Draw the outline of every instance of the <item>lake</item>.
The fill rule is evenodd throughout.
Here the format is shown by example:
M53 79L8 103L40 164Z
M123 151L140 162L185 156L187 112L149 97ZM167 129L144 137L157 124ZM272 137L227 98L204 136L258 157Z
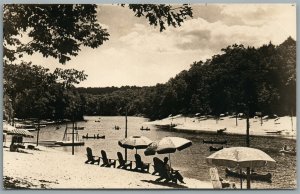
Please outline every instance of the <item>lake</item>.
M227 147L240 146L246 146L245 135L221 135L209 133L195 134L168 131L157 128L156 126L142 124L149 119L138 117L128 117L128 136L137 135L143 135L154 141L167 136L175 136L188 139L194 142L192 146L182 151L171 154L172 167L179 170L184 177L194 178L199 180L206 181L210 181L209 170L210 166L205 163L205 158L211 154L209 150L210 144L202 144L203 139L226 139L228 142ZM279 151L284 144L295 147L296 145L296 140L287 139L276 137L259 137L255 136L250 138L250 146L262 150L271 156L277 163L276 168L271 169L267 167L254 170L257 172L265 174L269 172L272 173L272 183L252 181L251 186L258 189L271 188L291 189L296 187L296 156L286 155L282 155ZM99 155L102 149L106 151L109 158L117 158L117 151L122 151L124 156L124 149L118 145L118 141L125 137L125 116L87 116L84 121L77 123L78 127L85 127L85 129L79 131L80 138L88 133L91 136L99 134L107 137L104 139L91 139L85 140L85 146L79 147L75 147L75 154L86 154L86 147L91 147L95 155ZM60 129L56 129L57 125L50 125L40 130L40 140L62 140L66 125L59 125ZM142 149L137 151L145 162L152 162L153 156L145 156ZM128 150L128 158L133 161L136 150ZM225 178L225 167L218 167L220 176ZM60 149L71 154L71 147L59 147L54 149ZM226 180L235 181L239 188L240 183L238 178L227 177ZM150 128L150 131L140 131L141 126ZM167 155L155 155L161 159ZM114 130L115 125L120 127L120 130ZM246 188L246 181L244 181L243 187ZM69 137L71 141L71 135Z

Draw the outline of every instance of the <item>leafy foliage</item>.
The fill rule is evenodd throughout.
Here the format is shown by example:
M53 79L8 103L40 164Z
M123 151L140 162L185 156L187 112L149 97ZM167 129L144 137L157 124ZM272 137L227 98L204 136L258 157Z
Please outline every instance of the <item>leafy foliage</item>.
M24 52L30 55L36 52L40 52L45 57L51 56L58 59L60 63L64 63L70 60L72 56L77 56L81 45L96 48L104 43L104 41L108 40L109 35L106 29L103 29L97 21L97 16L96 5L86 5L59 4L43 5L37 4L33 5L27 4L6 4L4 7L3 28L4 42L4 55L8 60L13 61L18 57L21 58ZM25 34L29 37L24 37Z
M80 47L84 46L92 48L97 48L109 39L109 33L101 25L97 20L97 5L91 4L31 4L4 4L3 27L4 47L3 52L5 60L12 61L23 57L24 53L31 55L37 52L41 53L45 57L55 57L60 63L64 64L73 57L77 56L81 49ZM165 30L166 24L176 27L181 25L188 16L192 18L192 8L185 4L181 6L174 7L170 5L140 4L131 4L127 6L134 12L137 17L147 17L150 25L160 26L160 31Z
M188 4L184 4L176 7L176 6L167 5L163 4L131 4L128 6L135 14L135 16L140 17L145 16L148 20L150 25L159 26L161 32L166 29L166 25L176 27L181 26L181 25L187 18L188 17L192 17L192 9ZM122 6L126 6L123 3Z
M86 76L83 72L75 70L65 70L57 69L51 74L48 69L40 66L23 63L19 65L8 64L4 63L4 92L7 99L10 99L11 103L7 100L6 105L9 113L9 105L11 105L15 116L19 118L50 118L55 119L72 118L74 115L78 118L82 118L83 114L81 103L82 101L78 92L74 90L74 85L80 81L84 80Z

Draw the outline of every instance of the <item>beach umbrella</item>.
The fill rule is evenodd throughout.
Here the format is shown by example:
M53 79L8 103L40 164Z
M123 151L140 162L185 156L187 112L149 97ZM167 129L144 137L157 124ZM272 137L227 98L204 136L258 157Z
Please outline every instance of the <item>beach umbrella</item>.
M26 137L32 138L34 137L33 134L28 131L29 130L24 129L16 128L13 126L7 124L3 124L3 132L6 132L8 136L9 135L16 135Z
M146 156L150 155L154 155L155 153L162 154L169 154L169 159L170 157L170 153L173 153L177 151L180 151L191 146L192 144L193 143L189 140L184 138L176 137L165 137L160 140L161 141L155 142L154 142L148 146L148 147L144 152L144 153ZM170 167L171 165L171 160L169 160L170 162Z
M123 140L118 141L119 146L124 147L122 148L132 149L136 149L136 153L137 151L137 149L144 149L148 147L153 141L148 138L144 136L130 136L130 137L122 139Z
M258 149L247 147L232 147L230 148L225 148L221 150L214 153L206 158L206 162L209 164L213 164L218 166L237 167L241 169L244 168L252 168L262 167L266 166L275 167L276 163L276 161L269 156L269 155L262 151ZM241 188L242 186L242 181L241 183Z

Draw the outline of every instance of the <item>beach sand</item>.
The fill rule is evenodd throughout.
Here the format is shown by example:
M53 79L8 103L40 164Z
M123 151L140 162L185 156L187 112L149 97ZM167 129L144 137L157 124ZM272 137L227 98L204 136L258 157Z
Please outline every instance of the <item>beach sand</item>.
M193 133L202 132L209 132L216 133L217 130L226 128L225 133L232 134L245 134L246 124L246 119L237 118L239 119L237 121L238 125L236 125L236 118L227 117L221 117L219 121L213 118L206 119L198 117L186 117L178 115L178 116L171 117L146 123L147 124L161 126L170 125L171 123L176 125L173 130L175 131L190 132L195 132ZM250 128L250 135L267 136L278 136L286 138L296 138L296 117L293 117L291 122L291 117L287 116L283 117L279 117L276 119L263 119L262 125L260 118L249 118ZM280 134L273 133L281 130Z
M3 148L3 168L4 186L6 189L15 188L22 188L39 189L43 188L56 189L108 189L112 188L117 189L177 189L197 188L200 189L211 189L213 185L209 182L205 182L194 179L185 178L184 180L187 184L178 184L157 182L153 181L159 177L150 174L152 173L140 173L121 169L101 167L98 165L85 164L86 159L86 155L72 155L68 153L56 150L52 148L39 147L40 151L24 149L27 153L10 152L7 148ZM154 171L150 168L150 172Z

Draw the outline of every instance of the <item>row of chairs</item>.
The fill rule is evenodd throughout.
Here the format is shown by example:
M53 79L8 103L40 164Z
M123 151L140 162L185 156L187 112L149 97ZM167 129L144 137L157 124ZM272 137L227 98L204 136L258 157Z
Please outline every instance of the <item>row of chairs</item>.
M109 159L107 156L106 152L103 150L101 150L101 156L97 156L93 155L92 150L92 149L88 147L86 148L87 154L87 161L84 163L89 164L96 164L101 166L102 167L111 167L111 166L115 168L117 164L117 160L119 164L117 167L118 168L128 169L137 171L145 172L149 172L150 164L151 163L146 163L141 160L141 156L139 154L135 154L135 161L128 160L125 160L121 152L117 152L117 155L118 159ZM133 170L133 164L135 162L135 167ZM102 160L102 164L99 163L101 163L100 161Z

